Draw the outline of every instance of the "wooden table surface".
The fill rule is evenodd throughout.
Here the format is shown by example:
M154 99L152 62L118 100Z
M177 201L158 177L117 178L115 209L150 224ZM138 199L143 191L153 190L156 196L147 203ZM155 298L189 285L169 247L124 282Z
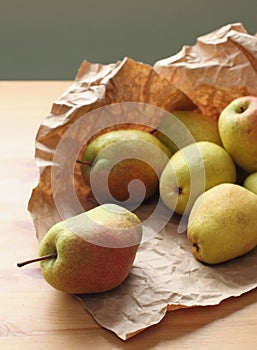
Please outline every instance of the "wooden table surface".
M52 103L70 86L71 82L63 81L24 82L2 81L0 85L0 121L1 163L0 182L1 186L0 207L1 230L0 277L0 349L36 350L47 349L57 350L62 349L102 349L174 349L178 350L189 349L203 349L207 350L218 349L257 349L257 289L236 298L230 298L217 306L183 309L168 313L158 325L151 327L128 341L123 341L111 332L100 327L94 320L89 313L84 310L77 299L53 289L43 280L38 263L22 269L16 267L16 262L37 255L38 245L34 232L31 217L27 210L27 204L32 188L36 185L38 173L34 160L34 146L35 136L40 123L49 113Z

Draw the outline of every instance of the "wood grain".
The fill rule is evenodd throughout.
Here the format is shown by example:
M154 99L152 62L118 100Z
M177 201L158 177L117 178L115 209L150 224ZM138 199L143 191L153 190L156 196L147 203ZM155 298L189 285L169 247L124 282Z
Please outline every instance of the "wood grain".
M34 159L34 139L40 122L49 114L53 101L58 97L70 86L71 82L64 81L2 82L0 84L0 93L1 99L0 108L1 126L0 131L1 153L1 162L0 183L1 187L0 206L1 233L0 276L0 348L25 350L62 349L137 349L198 349L212 350L221 349L255 349L257 341L256 323L257 307L257 291L254 290L238 298L231 298L214 307L200 307L169 312L161 322L124 343L112 333L100 327L75 298L57 291L48 286L42 277L38 263L22 269L16 267L17 262L37 255L38 244L35 237L31 219L27 209L27 203L38 176L37 168Z

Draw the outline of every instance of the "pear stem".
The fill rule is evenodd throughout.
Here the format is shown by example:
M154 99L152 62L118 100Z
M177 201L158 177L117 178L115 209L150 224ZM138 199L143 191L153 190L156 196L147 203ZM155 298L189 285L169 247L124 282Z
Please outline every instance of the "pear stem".
M43 256L28 260L25 260L27 261L17 263L18 268L19 267L22 267L28 264L41 261L54 258L57 258L57 253L52 253L54 254L50 254Z
M76 160L76 164L77 163L88 166L92 166L92 162L79 160Z

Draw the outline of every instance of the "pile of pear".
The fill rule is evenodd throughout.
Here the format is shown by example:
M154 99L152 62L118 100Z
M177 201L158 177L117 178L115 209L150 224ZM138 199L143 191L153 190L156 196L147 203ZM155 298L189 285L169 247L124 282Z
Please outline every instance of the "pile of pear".
M244 96L233 101L223 110L218 119L211 119L196 111L174 111L162 120L157 130L152 134L136 130L121 130L109 132L98 137L85 149L82 158L82 172L87 185L92 187L92 181L96 183L95 189L100 189L100 201L111 201L116 200L125 205L147 199L158 193L163 203L174 213L187 216L188 220L187 231L188 241L195 258L207 264L218 264L238 257L255 248L257 244L257 215L254 214L257 209L257 97L251 96ZM136 178L140 180L130 193L128 187ZM113 159L117 159L121 152L124 159L113 166ZM101 187L104 176L109 173L108 183ZM145 190L143 197L140 191L142 183Z
M183 112L175 113L191 132L196 141L176 150L170 159L160 177L160 196L167 207L179 214L188 216L187 229L187 236L191 251L195 258L203 263L212 265L226 262L239 257L255 249L257 245L257 97L251 96L244 96L234 100L224 108L217 121L209 120L194 112ZM172 124L164 120L160 127L160 139L174 148L174 143L167 136L167 130L172 134Z
M109 131L94 138L83 150L81 159L77 160L81 168L81 175L94 196L98 204L95 208L55 224L49 230L39 245L39 257L18 264L20 267L32 262L39 261L44 278L51 286L61 291L72 294L99 293L108 291L118 287L127 279L133 266L143 236L142 223L139 218L133 211L140 203L159 195L164 205L173 213L187 217L187 239L193 256L202 263L211 264L223 263L250 252L257 246L257 97L247 96L232 101L222 112L217 120L208 118L196 111L174 111L162 120L158 128L152 133L135 129L129 129Z

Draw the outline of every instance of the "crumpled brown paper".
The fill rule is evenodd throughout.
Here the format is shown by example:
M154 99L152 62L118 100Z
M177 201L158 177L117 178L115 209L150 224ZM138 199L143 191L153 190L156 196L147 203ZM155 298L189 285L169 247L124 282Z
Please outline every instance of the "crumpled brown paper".
M235 23L220 28L209 34L199 37L194 46L184 46L180 52L173 56L165 59L160 60L154 64L154 69L160 74L172 82L175 86L183 91L197 106L200 111L204 114L211 117L217 118L222 110L229 102L237 97L245 95L257 95L257 37L247 33L245 29L241 23Z
M159 107L164 110L171 111L177 109L198 109L211 117L216 118L225 105L237 96L249 94L257 95L256 69L257 65L257 38L248 34L240 23L222 27L214 32L199 38L194 47L185 47L177 55L158 62L152 67L127 58L114 64L105 65L83 62L71 87L53 104L51 113L40 125L36 139L36 157L40 171L39 185L33 190L28 207L32 215L39 242L50 227L61 218L55 204L51 185L54 155L59 142L64 134L75 121L89 113L87 126L83 132L88 134L92 127L90 112L100 107L119 102L141 102ZM100 325L112 331L119 337L125 340L146 328L159 322L168 310L201 305L214 305L229 297L241 295L257 286L257 249L244 256L216 267L205 266L194 259L188 246L185 233L178 233L177 229L180 218L174 216L165 227L151 239L141 245L129 277L122 285L112 291L97 295L77 296L83 305ZM97 205L91 197L90 191L81 180L79 168L74 169L74 184L79 199L83 204L84 209L87 210ZM153 209L154 199L140 206L136 211L143 221ZM72 175L63 173L58 189L69 207L69 197L65 198L66 180ZM118 121L119 115L113 115L114 122ZM157 127L160 121L158 114L155 121ZM76 143L75 137L71 142Z
M157 73L148 65L137 62L129 58L125 58L115 64L104 65L100 64L92 64L86 61L81 64L74 83L52 106L51 114L40 125L36 138L36 150L35 155L40 172L40 180L38 186L34 189L28 206L31 213L39 241L54 223L61 220L53 199L51 186L54 155L58 144L67 130L80 118L86 115L88 119L86 126L83 125L83 133L86 135L93 131L97 118L101 124L101 116L92 112L104 106L121 102L140 102L152 106L159 106L162 110L187 109L192 109L196 107L188 97L171 83ZM81 177L80 167L78 165L75 169L75 185L79 200L82 202L85 210L91 209L96 203L86 200L90 193L90 189L86 187ZM67 178L71 175L63 172L58 190L65 198ZM159 125L160 116L152 117L153 128L136 124L132 127L150 131ZM119 121L119 113L110 115L114 124ZM74 133L70 144L76 146L76 137ZM67 156L67 169L69 166L69 156ZM131 123L121 127L130 127ZM139 116L134 117L136 123Z

